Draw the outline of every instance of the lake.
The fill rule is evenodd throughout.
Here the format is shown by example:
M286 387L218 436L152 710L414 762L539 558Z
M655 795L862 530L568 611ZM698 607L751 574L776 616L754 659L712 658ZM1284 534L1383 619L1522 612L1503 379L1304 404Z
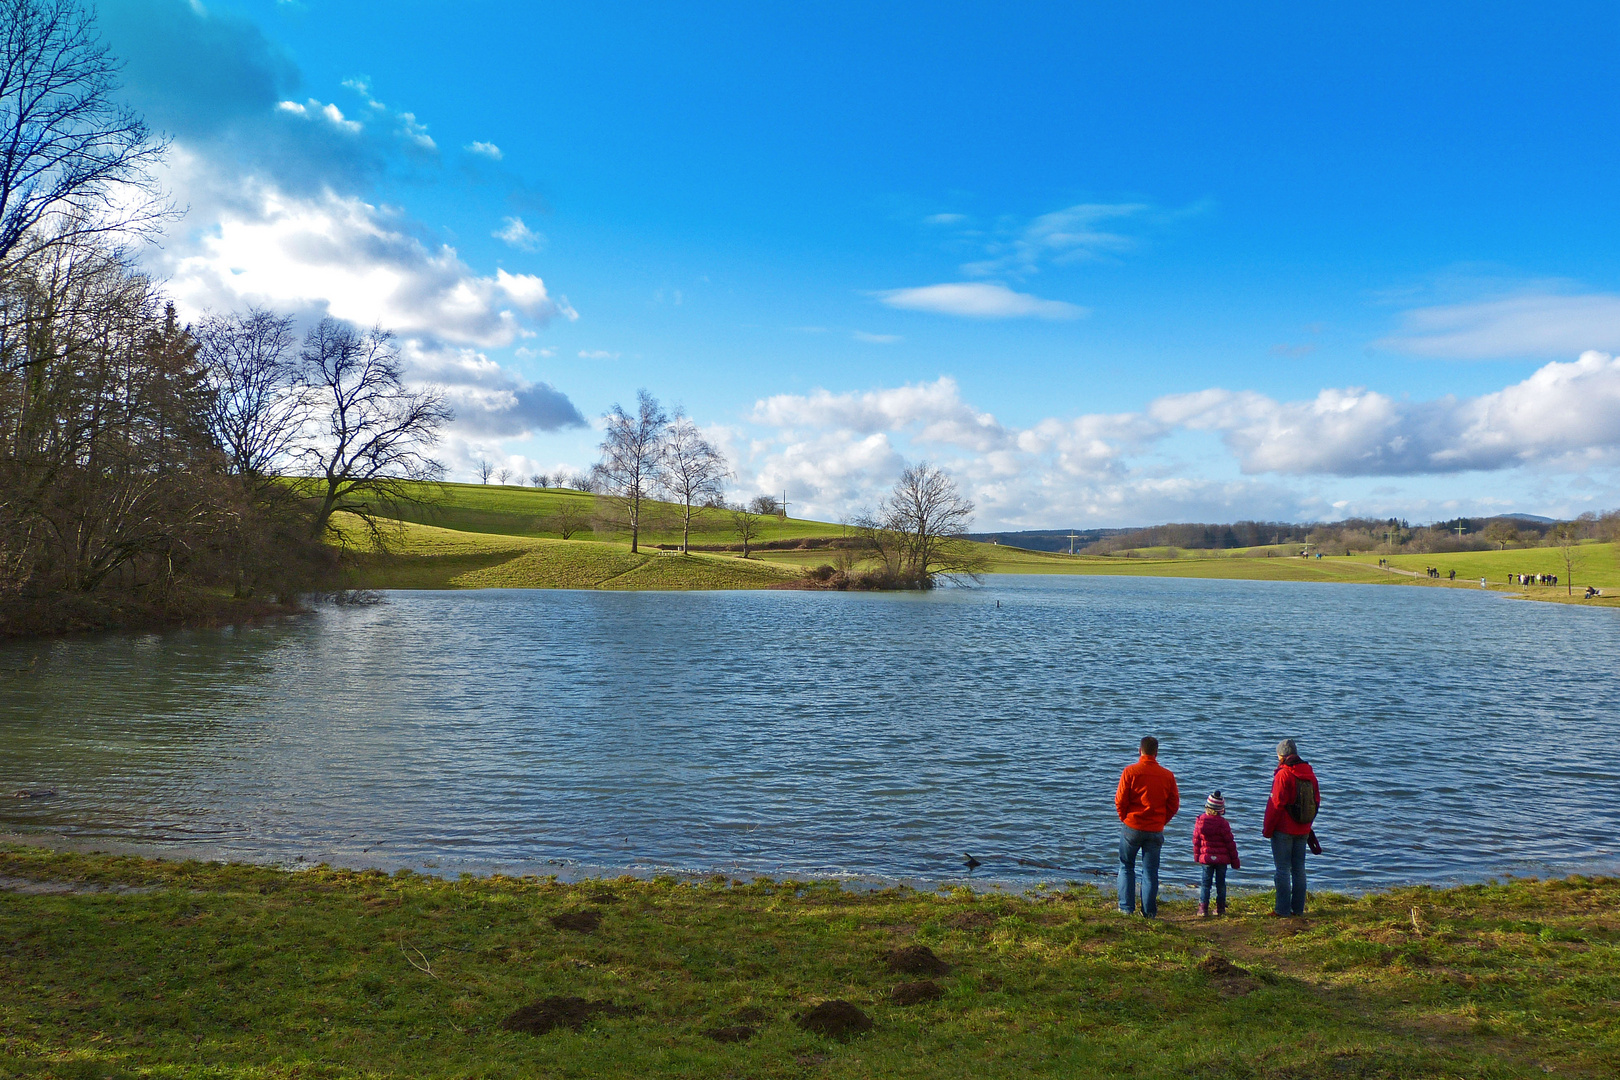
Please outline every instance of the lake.
M1613 697L1620 624L1615 612L1511 601L1485 592L1408 587L1097 577L990 577L985 587L917 595L784 592L616 593L511 590L389 593L381 606L324 608L307 617L242 628L0 645L0 790L55 788L54 798L0 799L0 831L53 833L173 855L423 870L563 874L719 873L936 882L960 879L964 852L985 863L973 878L1011 884L1112 879L1118 828L1111 797L1140 735L1155 733L1186 805L1167 831L1165 881L1194 881L1189 832L1205 794L1222 789L1245 862L1237 883L1269 886L1269 849L1258 833L1278 738L1294 736L1322 779L1321 858L1312 859L1313 884L1354 890L1407 881L1460 882L1501 875L1612 871L1620 866L1620 717Z

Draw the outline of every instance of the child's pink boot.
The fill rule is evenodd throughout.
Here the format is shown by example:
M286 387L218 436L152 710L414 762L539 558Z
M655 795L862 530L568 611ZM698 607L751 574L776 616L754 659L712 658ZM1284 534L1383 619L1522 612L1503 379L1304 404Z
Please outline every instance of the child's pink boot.
M1207 918L1209 915L1209 907L1207 903L1200 903L1198 907L1198 916L1201 918Z

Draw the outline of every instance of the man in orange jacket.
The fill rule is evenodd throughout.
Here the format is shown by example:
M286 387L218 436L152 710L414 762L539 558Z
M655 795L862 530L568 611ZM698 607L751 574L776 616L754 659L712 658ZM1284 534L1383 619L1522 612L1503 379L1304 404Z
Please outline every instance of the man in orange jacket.
M1174 774L1157 763L1158 741L1153 735L1141 739L1139 761L1123 770L1116 793L1116 809L1123 826L1119 850L1121 866L1118 881L1118 900L1121 913L1132 914L1136 905L1136 855L1141 852L1144 878L1141 905L1143 916L1155 919L1163 829L1179 810L1179 794Z

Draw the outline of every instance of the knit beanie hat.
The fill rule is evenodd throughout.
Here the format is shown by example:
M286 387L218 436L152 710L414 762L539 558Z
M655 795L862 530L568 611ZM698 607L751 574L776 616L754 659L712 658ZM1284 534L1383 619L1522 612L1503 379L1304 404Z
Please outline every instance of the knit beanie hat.
M1205 805L1205 812L1210 814L1219 815L1224 815L1225 807L1225 800L1223 799L1220 791L1216 790L1207 799Z
M1292 738L1283 740L1278 744L1277 751L1278 759L1284 759L1288 757L1298 755L1297 747L1295 742Z

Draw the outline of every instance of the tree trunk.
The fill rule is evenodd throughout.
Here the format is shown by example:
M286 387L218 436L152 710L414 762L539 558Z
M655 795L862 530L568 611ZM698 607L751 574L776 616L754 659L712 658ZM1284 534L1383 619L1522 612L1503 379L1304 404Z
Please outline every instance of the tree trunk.
M690 500L685 503L685 509L683 521L683 538L681 548L683 555L688 553L691 512Z

